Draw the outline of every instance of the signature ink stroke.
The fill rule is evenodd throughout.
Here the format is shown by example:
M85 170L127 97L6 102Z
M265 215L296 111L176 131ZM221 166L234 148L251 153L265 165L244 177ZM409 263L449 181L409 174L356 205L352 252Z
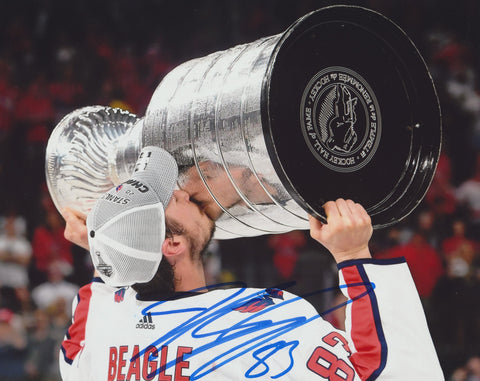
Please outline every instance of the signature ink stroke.
M245 337L254 333L258 334L239 344L234 344L226 350L211 351L215 356L193 371L189 379L193 381L202 378L213 371L250 352L255 362L245 373L245 378L256 378L265 375L270 369L267 363L268 359L283 350L288 350L288 356L290 360L283 371L270 377L276 379L288 373L294 365L293 352L299 343L296 339L289 342L284 340L274 341L278 337L297 328L307 324L327 314L367 295L375 289L375 284L370 282L360 282L340 286L340 288L363 287L367 290L355 297L346 301L323 312L309 317L301 316L275 321L268 319L261 320L262 316L274 310L303 299L306 295L280 301L248 316L244 319L225 329L216 330L212 327L221 319L230 313L236 313L235 309L239 308L252 299L263 297L269 289L263 289L252 292L244 286L240 288L228 296L209 307L199 308L190 308L162 311L154 310L169 300L156 302L145 308L142 313L154 316L177 315L180 322L180 316L186 316L186 319L173 329L167 332L133 357L131 361L135 360L153 347L161 348L170 344L185 335L190 335L189 339L211 338L211 340L193 349L191 353L184 354L184 359L190 358L237 339ZM150 378L174 366L178 359L174 359L147 376ZM227 283L194 290L191 292L198 292L217 287L237 285L240 283ZM308 296L331 291L338 290L338 286L309 293Z

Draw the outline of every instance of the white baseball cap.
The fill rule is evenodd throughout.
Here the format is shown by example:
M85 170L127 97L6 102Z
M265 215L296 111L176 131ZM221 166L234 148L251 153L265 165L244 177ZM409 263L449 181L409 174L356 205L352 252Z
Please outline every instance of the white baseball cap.
M106 192L96 203L87 217L88 240L93 263L102 280L107 284L118 287L147 282L152 279L156 272L162 258L162 247L165 237L165 215L164 211L170 200L177 183L178 173L177 163L168 152L158 147L150 146L143 148L136 163L134 171L130 179Z

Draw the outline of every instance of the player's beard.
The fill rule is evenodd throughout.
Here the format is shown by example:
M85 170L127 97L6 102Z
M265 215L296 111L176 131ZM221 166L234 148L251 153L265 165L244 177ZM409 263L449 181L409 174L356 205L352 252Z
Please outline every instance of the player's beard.
M172 294L175 292L174 277L174 271L172 266L164 257L160 263L159 267L156 273L152 279L148 282L144 283L137 283L132 286L139 296L143 297L147 297L150 295L158 295L167 296Z

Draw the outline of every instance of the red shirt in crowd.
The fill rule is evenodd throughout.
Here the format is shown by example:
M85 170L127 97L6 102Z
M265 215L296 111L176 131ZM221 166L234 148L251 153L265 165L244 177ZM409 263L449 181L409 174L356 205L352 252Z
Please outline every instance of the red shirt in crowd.
M426 298L430 297L435 286L438 280L443 274L444 270L441 258L436 249L431 245L419 234L415 234L411 241L403 245L396 246L377 256L378 257L386 258L405 257L418 291L421 298Z
M33 255L37 269L43 272L46 272L52 262L61 262L72 265L73 261L71 250L73 244L64 238L64 227L62 223L62 219L56 211L49 211L47 214L47 224L39 226L35 229L32 241Z

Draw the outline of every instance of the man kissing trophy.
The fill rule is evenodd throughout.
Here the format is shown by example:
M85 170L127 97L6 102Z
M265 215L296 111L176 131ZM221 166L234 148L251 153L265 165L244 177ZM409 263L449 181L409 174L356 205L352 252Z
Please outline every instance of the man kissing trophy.
M102 193L128 179L142 147L159 146L173 155L179 166L179 187L187 191L216 222L216 238L233 238L308 229L308 213L325 221L322 205L327 201L341 197L361 203L370 215L375 228L390 226L405 217L420 203L432 179L440 153L441 127L439 105L434 85L423 59L413 43L401 29L386 17L365 8L353 6L331 6L306 14L282 33L185 62L171 71L158 86L143 117L106 106L84 107L69 114L57 125L49 140L46 159L47 185L58 209L68 206L87 212Z
M412 42L399 27L378 13L360 7L332 6L305 15L281 34L188 61L172 70L159 84L143 118L115 108L92 106L73 111L58 124L49 140L46 161L47 183L57 208L69 207L89 214L86 220L74 213L66 213L66 237L88 250L102 281L95 280L83 287L76 304L73 322L63 342L59 362L65 380L110 379L165 377L179 379L233 379L262 378L342 380L437 380L444 379L418 294L405 259L384 260L373 258L368 247L373 227L387 227L407 216L421 201L432 179L440 152L441 126L437 96L425 63ZM335 329L306 300L282 289L207 286L201 254L216 227L215 238L224 239L305 229L334 256L339 272L339 287L346 298L345 332ZM179 213L190 228L167 228L167 214L183 203L190 206L190 213ZM142 199L168 194L169 201L152 203L160 213L153 218L144 219ZM146 178L153 183L168 178L170 191L138 192L131 185L143 186ZM155 149L172 158L175 177L159 164L152 166ZM151 279L139 280L152 266L143 264L150 258L160 266ZM134 169L139 156L151 157L140 174ZM128 190L137 200L121 205ZM147 251L143 246L157 240L158 247ZM159 271L162 264L168 269L169 277ZM130 278L113 283L117 275ZM166 227L162 232L154 222Z

